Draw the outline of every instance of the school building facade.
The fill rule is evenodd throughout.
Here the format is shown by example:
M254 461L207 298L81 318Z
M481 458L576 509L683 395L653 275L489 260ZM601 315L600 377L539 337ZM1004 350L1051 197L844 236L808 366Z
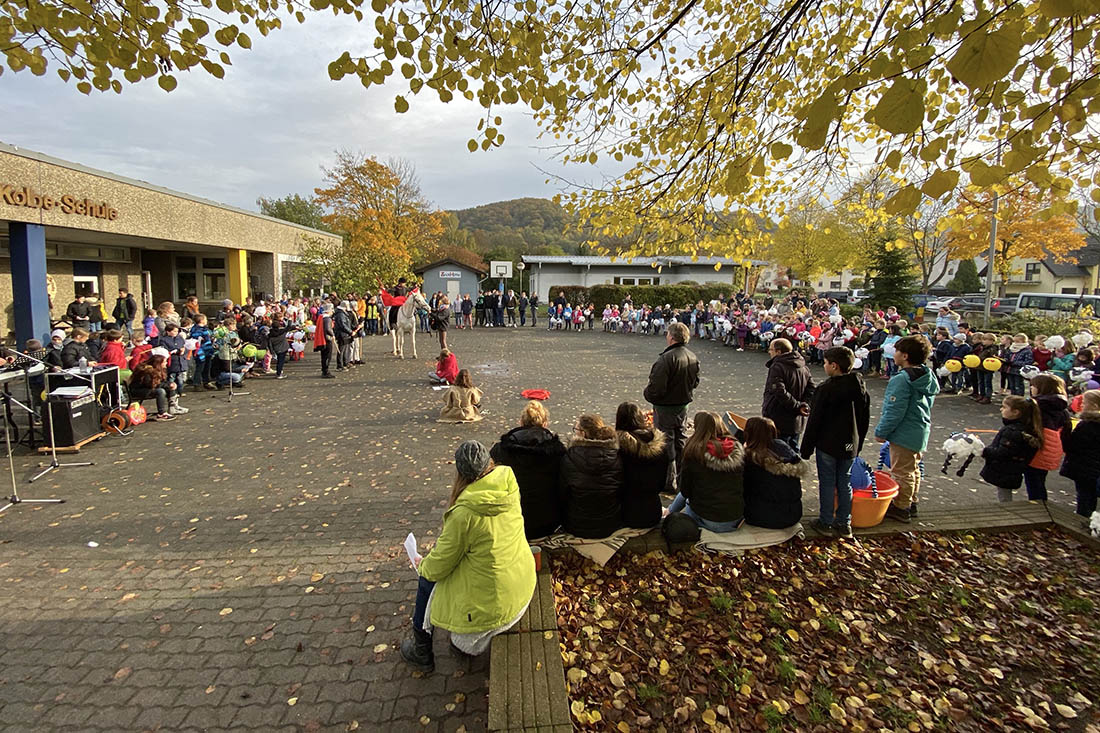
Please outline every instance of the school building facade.
M78 293L104 300L109 321L119 288L129 289L142 308L197 295L204 310L217 310L226 297L239 304L247 296L280 295L284 278L297 260L302 243L310 237L339 242L335 235L20 148L0 143L0 304L3 308L1 336L21 346L27 338L44 338Z

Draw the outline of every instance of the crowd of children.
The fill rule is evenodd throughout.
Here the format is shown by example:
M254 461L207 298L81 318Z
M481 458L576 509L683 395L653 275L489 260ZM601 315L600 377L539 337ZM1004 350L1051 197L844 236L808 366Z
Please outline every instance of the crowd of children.
M922 378L928 394L967 395L978 404L993 404L995 397L1005 425L985 450L984 480L997 487L1001 500L1010 500L1017 489L1026 484L1028 500L1047 501L1046 474L1055 469L1076 483L1078 513L1089 517L1096 508L1100 474L1100 374L1094 374L1099 349L1091 330L1062 335L979 332L946 308L940 309L933 322L912 322L892 306L880 311L865 306L859 315L841 316L839 303L831 299L803 297L796 292L781 300L748 298L741 294L677 309L634 307L629 300L619 305L609 304L603 310L604 331L623 333L658 333L674 320L689 326L692 335L742 350L764 348L774 338L785 338L811 363L824 364L836 371L826 355L833 349L844 346L854 357L846 370L866 378L896 379L899 373L914 366L912 352L903 360L896 355L899 342L913 336L927 347L929 357L918 364L928 372ZM827 497L831 501L838 491L834 474L828 470L832 490L822 492L821 520L827 526L833 519L832 509L823 507ZM916 483L920 456L902 455L909 485ZM907 452L920 454L928 443L927 431L921 431L921 447Z

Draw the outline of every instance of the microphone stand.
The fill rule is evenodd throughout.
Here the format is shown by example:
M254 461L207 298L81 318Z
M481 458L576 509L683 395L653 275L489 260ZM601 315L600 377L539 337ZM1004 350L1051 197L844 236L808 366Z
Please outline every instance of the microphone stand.
M7 499L7 503L0 507L0 514L20 503L45 504L57 504L64 503L65 499L49 499L23 498L19 496L15 474L10 435L11 426L4 420L5 444L8 462L12 493ZM8 348L8 352L16 356L23 370L24 380L29 395L31 391L27 361L43 365L48 371L49 365L42 361L27 354ZM3 399L9 406L13 402L33 416L34 410L19 402L9 395L5 395ZM50 417L51 446L53 450L53 464L59 467L56 458L56 448L54 441L52 413ZM31 479L32 482L40 476L53 469L53 465L50 468Z

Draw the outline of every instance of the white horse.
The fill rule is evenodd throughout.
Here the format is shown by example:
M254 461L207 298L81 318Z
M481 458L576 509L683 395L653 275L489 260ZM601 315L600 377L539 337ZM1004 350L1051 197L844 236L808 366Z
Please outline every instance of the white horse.
M393 342L393 353L403 359L404 338L407 333L411 341L413 359L417 358L415 342L415 335L418 321L417 310L421 309L428 310L429 306L427 302L419 291L409 293L404 304L399 307L396 326L391 330Z

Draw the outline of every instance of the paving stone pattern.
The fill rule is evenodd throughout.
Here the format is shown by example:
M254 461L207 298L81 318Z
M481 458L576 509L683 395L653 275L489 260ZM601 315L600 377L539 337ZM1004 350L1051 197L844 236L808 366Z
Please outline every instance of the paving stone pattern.
M93 467L62 469L31 485L25 483L41 459L21 453L16 468L23 497L60 496L68 503L58 506L23 505L0 515L0 633L0 727L6 730L482 730L486 727L488 659L456 660L439 634L436 673L425 678L410 672L396 650L406 631L416 581L400 545L409 531L428 543L437 532L453 473L452 452L460 440L474 437L489 444L512 425L522 406L521 389L548 388L554 429L567 434L576 414L594 409L610 420L619 401L640 398L650 363L663 347L662 338L548 331L539 328L450 332L451 346L485 392L486 420L470 426L435 423L442 397L424 379L439 345L421 336L418 361L388 357L388 337L367 340L367 366L321 381L316 356L288 366L289 380L249 380L250 394L228 403L224 391L184 396L191 413L169 424L146 424L129 438L107 438L82 450L79 460L95 460ZM703 379L695 406L756 414L764 376L763 355L700 343ZM965 479L942 477L933 451L923 503L936 507L993 502L996 492L976 483L977 465ZM937 401L935 443L959 427L997 427L997 413L955 397ZM1055 478L1051 497L1066 502L1072 488ZM881 401L882 384L872 380L873 400ZM813 487L807 486L807 509L813 505Z

